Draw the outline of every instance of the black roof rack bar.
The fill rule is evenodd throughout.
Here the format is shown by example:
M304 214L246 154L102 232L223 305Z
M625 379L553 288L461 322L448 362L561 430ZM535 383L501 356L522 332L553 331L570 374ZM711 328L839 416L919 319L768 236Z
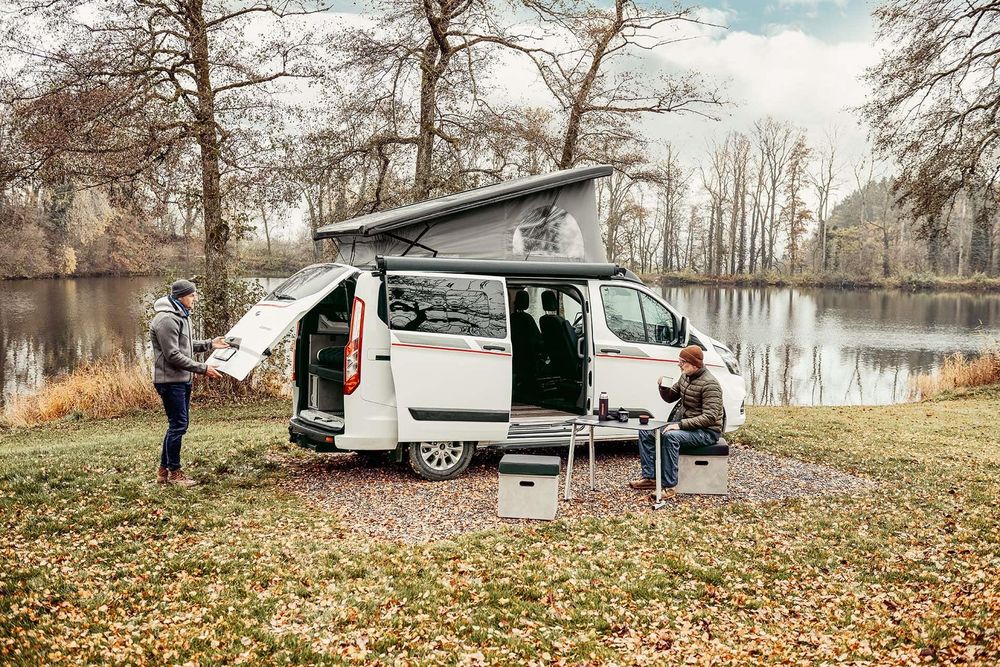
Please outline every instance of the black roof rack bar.
M592 263L501 260L422 257L391 257L377 256L376 263L378 270L382 273L389 271L439 272L526 277L544 277L601 278L628 277L629 271L613 263Z

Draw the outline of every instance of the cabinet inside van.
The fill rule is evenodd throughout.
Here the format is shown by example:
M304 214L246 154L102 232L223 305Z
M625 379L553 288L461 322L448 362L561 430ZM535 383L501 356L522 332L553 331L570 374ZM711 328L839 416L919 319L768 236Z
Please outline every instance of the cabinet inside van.
M327 295L300 320L294 355L295 376L305 378L305 382L296 382L299 387L297 411L301 419L323 426L342 422L344 414L344 350L348 340L349 330L350 306L353 299L356 282L349 278Z

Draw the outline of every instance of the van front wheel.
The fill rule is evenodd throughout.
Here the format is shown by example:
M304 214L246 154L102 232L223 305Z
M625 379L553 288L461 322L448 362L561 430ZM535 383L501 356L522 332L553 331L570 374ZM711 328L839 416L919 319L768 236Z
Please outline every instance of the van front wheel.
M409 457L411 468L423 478L432 481L442 481L452 479L463 473L469 465L476 448L476 443L468 441L428 441L409 444Z

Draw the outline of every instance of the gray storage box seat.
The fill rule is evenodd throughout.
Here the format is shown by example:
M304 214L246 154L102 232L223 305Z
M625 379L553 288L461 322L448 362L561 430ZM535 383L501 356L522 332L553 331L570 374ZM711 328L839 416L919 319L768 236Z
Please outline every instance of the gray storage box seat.
M706 447L681 450L679 460L677 494L728 495L729 446L726 440L721 437L716 444Z
M558 480L560 472L561 460L559 456L544 456L517 454L507 454L502 457L499 466L498 515L507 518L522 518L550 520L555 518L558 501Z

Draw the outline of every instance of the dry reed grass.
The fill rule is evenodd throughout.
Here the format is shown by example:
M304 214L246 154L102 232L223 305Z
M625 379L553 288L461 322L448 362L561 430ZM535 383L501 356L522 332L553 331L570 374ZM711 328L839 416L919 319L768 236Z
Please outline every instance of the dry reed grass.
M1000 342L992 340L986 342L978 356L969 358L960 353L947 357L938 371L928 374L922 374L913 379L911 385L911 398L926 399L945 391L1000 383Z
M120 357L80 366L74 372L52 379L33 393L16 396L5 405L1 421L5 426L19 427L30 426L74 416L94 418L108 418L159 406L160 400L151 381L151 372L148 361L129 364Z
M149 360L126 362L120 355L103 361L80 366L74 372L60 376L49 381L33 393L16 396L7 403L0 418L0 427L28 427L71 417L96 419L116 417L149 409L161 409L162 403L152 383L152 373ZM288 384L276 371L257 373L252 381L242 383L196 379L194 393L197 398L213 401L226 401L267 398L288 398L291 394Z

